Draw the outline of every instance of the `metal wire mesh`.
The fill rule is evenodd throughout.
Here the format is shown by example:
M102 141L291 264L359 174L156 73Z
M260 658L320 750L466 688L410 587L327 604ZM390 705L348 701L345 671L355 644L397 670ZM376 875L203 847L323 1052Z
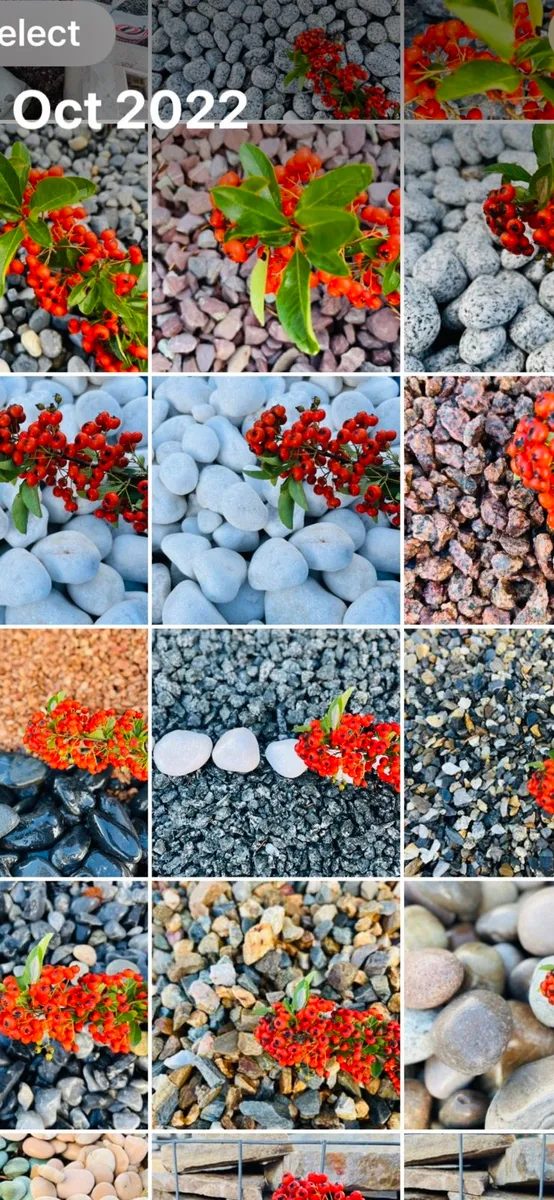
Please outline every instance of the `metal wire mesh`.
M537 1134L536 1136L541 1138L541 1161L539 1181L538 1200L543 1200L544 1196L544 1191L546 1167L547 1134ZM464 1200L464 1133L458 1134L458 1152L459 1174L460 1185L459 1192L460 1200Z
M244 1200L244 1146L253 1144L272 1146L279 1144L275 1136L271 1139L259 1138L256 1133L255 1138L226 1137L216 1138L197 1137L153 1139L153 1150L158 1151L161 1147L170 1145L172 1149L174 1187L175 1200L179 1200L179 1177L177 1157L177 1146L187 1146L194 1144L238 1145L237 1176L238 1200ZM296 1137L289 1143L291 1151L297 1145L309 1146L314 1149L319 1147L320 1155L319 1171L325 1173L327 1152L333 1147L360 1146L364 1145L368 1150L379 1147L400 1147L400 1139L374 1140L364 1143L361 1138L333 1140L322 1139L321 1142L306 1138Z

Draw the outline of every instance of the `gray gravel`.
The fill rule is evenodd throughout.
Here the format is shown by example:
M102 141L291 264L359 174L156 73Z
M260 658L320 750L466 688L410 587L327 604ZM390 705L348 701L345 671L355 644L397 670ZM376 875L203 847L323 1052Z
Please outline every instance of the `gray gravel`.
M174 729L198 729L216 739L230 727L244 725L252 729L261 744L262 760L256 771L246 776L224 774L209 762L197 773L176 781L153 771L153 874L239 875L382 874L398 874L398 806L396 792L377 780L366 789L343 789L309 771L293 782L276 775L263 758L263 747L274 739L291 736L294 727L325 711L330 701L349 686L355 685L350 711L375 713L379 719L398 721L398 634L391 630L269 631L265 630L156 631L153 643L153 739Z

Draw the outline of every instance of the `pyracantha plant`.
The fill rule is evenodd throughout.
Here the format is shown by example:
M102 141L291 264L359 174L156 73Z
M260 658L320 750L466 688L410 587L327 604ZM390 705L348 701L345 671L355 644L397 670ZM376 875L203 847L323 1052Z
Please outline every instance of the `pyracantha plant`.
M302 1179L298 1178L288 1172L283 1175L281 1183L273 1194L272 1200L365 1200L360 1191L349 1192L345 1191L344 1185L331 1182L326 1174L312 1172Z
M534 771L528 783L528 790L539 806L549 814L554 816L554 747L545 761L537 761L530 764Z
M331 40L322 28L315 28L303 32L296 37L293 50L288 55L293 65L284 82L285 89L295 81L301 90L307 81L335 120L383 120L398 119L400 106L398 102L389 99L381 85L370 85L368 71L360 65L342 62L345 49L343 43Z
M520 418L507 449L511 462L512 472L523 485L537 493L537 499L546 513L546 523L549 530L554 530L554 393L547 392L540 395L534 402L534 415Z
M312 720L294 731L302 734L295 746L296 753L309 768L324 777L330 778L342 789L348 784L363 788L367 787L370 775L373 771L382 782L391 784L396 791L400 791L400 727L397 723L377 722L372 714L356 715L347 713L346 709L354 688L350 688L332 702L323 718Z
M129 709L119 716L115 709L91 711L78 701L66 698L65 692L59 692L50 699L45 710L37 710L29 719L23 739L24 745L31 753L56 770L67 770L75 766L98 775L110 765L118 778L144 781L148 779L148 730L147 723L141 711Z
M499 239L504 248L514 254L530 257L537 253L551 270L554 260L554 124L538 124L533 127L533 146L538 165L536 171L532 174L517 163L495 163L485 168L485 173L502 174L502 186L490 192L483 205L485 218L490 229Z

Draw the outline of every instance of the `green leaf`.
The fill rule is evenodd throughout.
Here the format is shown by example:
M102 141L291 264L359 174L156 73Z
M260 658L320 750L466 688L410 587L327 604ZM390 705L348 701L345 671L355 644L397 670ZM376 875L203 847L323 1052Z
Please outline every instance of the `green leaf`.
M550 123L537 123L533 125L532 135L533 147L539 166L543 166L550 163L554 155L554 124Z
M350 698L355 688L351 687L332 701L322 721L322 726L325 726L328 732L337 729L347 707Z
M260 1002L256 1004L250 1009L250 1013L255 1016L265 1016L273 1010L270 1007Z
M250 143L243 143L239 150L239 155L242 166L248 176L260 176L264 178L268 185L270 193L277 208L282 211L281 194L273 166L270 160L258 146Z
M346 277L350 274L350 270L341 254L336 250L331 250L325 251L321 249L320 245L307 235L303 237L303 242L306 254L313 266L319 270L328 272L335 276L342 277Z
M23 192L23 188L18 174L11 162L2 154L0 154L0 190L3 202L14 206L20 211Z
M268 480L274 478L269 472L262 470L244 470L243 473L249 477L262 480Z
M548 163L543 166L533 175L530 187L530 194L536 197L541 207L547 203L551 193L553 182L553 168L551 163Z
M488 60L477 60L472 62L465 63L443 79L437 89L436 94L438 101L445 101L457 99L476 93L484 93L490 90L497 90L508 94L514 91L519 87L521 80L521 74L516 68L504 63Z
M290 493L289 488L290 479L283 482L280 491L278 505L278 514L280 519L287 529L293 530L294 501Z
M20 991L25 990L32 984L38 982L41 974L45 956L53 934L46 934L41 940L30 952L27 957L24 970L21 975L17 976L17 980Z
M80 300L78 306L80 311L83 315L87 316L93 313L100 298L100 293L98 284L95 281L89 288L82 300Z
M396 267L396 263L388 263L382 277L382 290L384 295L387 296L398 290L401 281L399 272Z
M54 694L49 700L46 706L46 709L49 714L56 708L58 704L66 698L67 693L63 690Z
M25 235L22 227L19 225L7 233L0 235L0 296L4 295L6 278L9 267Z
M264 254L262 257L258 258L250 276L249 283L250 302L252 310L261 325L264 326L265 314L265 293L268 269L268 255Z
M77 201L77 190L73 182L69 179L53 177L47 177L38 183L30 202L30 212L32 216L41 212L52 212Z
M483 168L483 173L502 174L503 178L513 181L519 180L529 182L532 178L529 172L519 165L510 163L497 163L490 164Z
M304 190L294 215L295 219L304 224L305 217L309 210L319 205L334 206L343 208L352 203L370 184L373 176L373 172L371 166L363 164L344 165L328 172L323 176L312 180Z
M97 184L90 180L79 176L67 177L67 181L71 183L74 187L76 192L74 203L78 203L88 198L96 193L97 189Z
M373 1078L377 1078L381 1076L384 1066L383 1062L379 1060L375 1060L370 1067L370 1073Z
M26 232L30 238L43 248L50 248L53 244L52 236L49 228L45 221L41 218L36 218L35 220L27 219L25 223Z
M315 355L320 349L313 330L311 318L311 303L309 282L310 274L310 265L305 255L296 249L284 272L276 300L277 315L285 332L298 349L309 355Z
M90 281L85 280L78 284L76 284L70 292L68 298L68 307L79 307L87 294L90 287Z
M468 26L474 34L502 59L508 60L513 56L515 39L512 19L511 4L507 5L501 0L491 0L490 4L477 0L448 0L448 9ZM485 90L476 87L474 91ZM438 98L440 89L436 91Z
M9 161L19 177L22 195L26 187L31 166L31 160L29 152L26 146L22 143L16 142L12 147Z
M549 971L554 970L554 963L549 963L541 965L540 969L544 971Z
M340 248L352 240L359 229L357 217L352 213L337 207L324 205L320 205L306 211L302 218L302 223L312 239L317 239L323 250Z
M515 54L515 60L519 63L528 58L532 58L536 51L542 51L543 47L547 47L551 54L552 52L548 40L542 37L531 37L517 47Z
M288 221L274 203L260 197L243 187L220 186L213 189L211 195L214 203L228 219L240 225L240 231L243 235L250 236L256 235L262 238L265 231L279 233L291 229Z
M542 76L534 76L535 81L546 100L554 104L554 84L549 77L541 75Z
M299 81L299 89L301 91L306 78L306 69L305 65L298 65L291 70L285 77L283 83L283 87L286 88L292 83L297 80Z
M535 29L536 28L542 28L543 18L544 14L542 0L527 0L527 6L530 18Z
M310 997L312 983L316 972L312 971L297 983L293 991L291 1002L291 1006L294 1013L300 1012L306 1005Z
M291 476L289 479L289 488L290 494L295 504L296 504L305 511L308 511L308 503L302 483L296 480Z
M13 522L16 529L22 534L26 534L28 522L28 510L21 493L20 489L13 501L11 513Z
M23 482L19 490L26 508L30 513L38 518L42 517L42 511L38 486L30 486L27 482Z

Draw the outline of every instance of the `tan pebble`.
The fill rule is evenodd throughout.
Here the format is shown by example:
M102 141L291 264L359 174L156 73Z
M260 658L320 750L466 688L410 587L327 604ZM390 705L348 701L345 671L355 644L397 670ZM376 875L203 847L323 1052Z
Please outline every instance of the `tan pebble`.
M33 1136L29 1136L23 1143L23 1149L24 1153L31 1157L42 1159L50 1159L55 1153L50 1143L44 1140L40 1140Z
M124 1146L125 1139L124 1135L121 1133L113 1131L107 1131L104 1136L106 1142L112 1143L120 1146Z
M102 1135L100 1132L87 1131L85 1132L79 1132L75 1134L75 1140L78 1145L87 1145L92 1144L100 1139Z
M117 1177L115 1181L115 1188L119 1200L137 1200L142 1194L142 1182L139 1175L134 1172L125 1172Z
M111 1184L114 1178L114 1170L110 1169L106 1164L96 1164L92 1169L97 1183L105 1182Z
M129 1166L129 1158L122 1146L112 1143L111 1147L115 1160L115 1168L116 1174L120 1174L128 1170Z
M144 1159L148 1151L148 1145L145 1139L135 1136L127 1136L124 1141L124 1147L131 1164L138 1164Z
M93 1200L104 1200L105 1197L116 1195L113 1183L101 1182L95 1186L91 1194Z
M27 1133L23 1132L14 1132L10 1131L10 1141L14 1142L22 1141L27 1137Z
M64 1171L57 1169L51 1162L44 1165L40 1165L38 1168L38 1172L41 1177L55 1184L64 1182Z
M71 1200L89 1200L89 1196L84 1193L74 1192L71 1196Z
M94 966L97 960L97 954L93 947L86 944L75 945L73 951L73 955L79 962L89 966Z
M57 1185L57 1192L60 1200L69 1200L70 1197L74 1198L76 1194L80 1194L90 1195L92 1189L95 1185L96 1181L92 1172L83 1167L79 1169L73 1166L67 1168L64 1172L64 1182Z
M67 1147L66 1140L56 1137L55 1141L52 1142L52 1148L55 1150L56 1154L60 1154L64 1155ZM43 1135L41 1132L41 1138Z
M53 1182L37 1176L31 1179L30 1186L31 1194L34 1200L40 1200L41 1197L55 1197L57 1193Z
M63 1172L67 1164L59 1158L52 1158L47 1165L50 1167Z
M109 1147L100 1147L94 1149L88 1153L85 1161L88 1169L95 1173L97 1167L107 1167L112 1173L115 1169L116 1163L115 1157L112 1151Z
M64 1158L67 1160L78 1163L78 1161L84 1159L88 1148L79 1146L75 1143L68 1145L64 1153Z

